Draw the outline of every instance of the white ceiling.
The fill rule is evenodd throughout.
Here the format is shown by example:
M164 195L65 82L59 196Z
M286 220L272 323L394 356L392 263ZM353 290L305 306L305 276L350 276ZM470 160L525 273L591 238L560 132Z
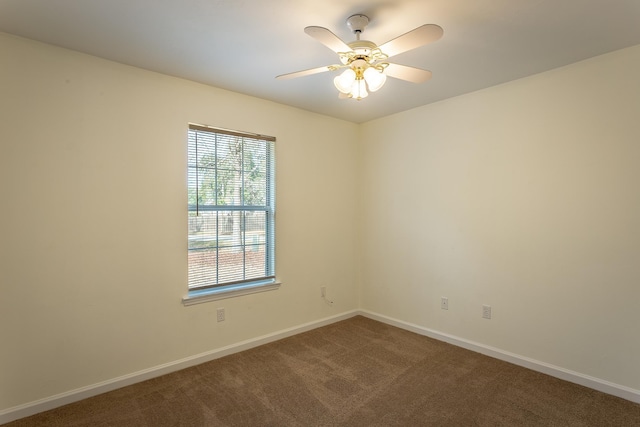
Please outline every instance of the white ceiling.
M0 31L60 46L142 68L199 82L359 123L565 65L611 51L640 44L640 0L69 0L0 0ZM337 63L336 54L303 32L304 26L325 26L348 43L354 39L344 21L355 12L368 15L371 21L362 38L380 44L426 23L439 24L444 30L444 37L437 42L394 57L394 62L431 70L434 78L420 85L389 78L382 89L363 100L339 99L330 72L289 80L275 80L276 75Z

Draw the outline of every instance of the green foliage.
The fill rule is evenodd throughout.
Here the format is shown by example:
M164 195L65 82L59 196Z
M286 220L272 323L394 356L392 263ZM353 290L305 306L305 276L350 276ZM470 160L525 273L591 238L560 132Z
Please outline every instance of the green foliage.
M199 180L199 188L197 192L197 202L201 205L264 205L266 201L266 148L262 142L240 137L217 138L215 150L210 150L200 157L198 162ZM190 186L189 193L189 204L196 204L196 193L195 188Z

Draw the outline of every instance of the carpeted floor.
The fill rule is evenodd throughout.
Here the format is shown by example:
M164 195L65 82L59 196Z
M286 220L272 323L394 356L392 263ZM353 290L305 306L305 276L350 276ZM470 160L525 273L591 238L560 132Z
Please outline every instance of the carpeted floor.
M7 424L12 427L35 426L405 426L640 426L640 405L362 317L353 318L256 348L98 396Z

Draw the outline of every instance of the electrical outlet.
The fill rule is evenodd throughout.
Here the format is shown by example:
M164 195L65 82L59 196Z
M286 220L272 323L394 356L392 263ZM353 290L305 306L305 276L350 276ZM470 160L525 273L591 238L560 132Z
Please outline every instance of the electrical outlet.
M327 298L326 291L326 286L323 286L320 288L321 292L321 296L325 301L328 305L332 306L333 305L333 301Z
M491 319L491 306L487 305L483 305L482 308L482 317L486 319Z
M448 310L448 298L446 297L441 297L441 309L446 310Z
M223 308L218 308L217 311L217 322L221 322L225 321L225 309Z

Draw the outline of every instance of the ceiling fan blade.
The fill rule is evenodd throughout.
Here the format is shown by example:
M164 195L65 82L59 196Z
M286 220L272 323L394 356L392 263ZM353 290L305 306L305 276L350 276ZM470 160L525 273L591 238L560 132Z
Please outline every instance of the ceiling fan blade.
M440 26L433 24L425 24L383 44L379 47L381 51L391 57L427 44L439 40L443 34L443 30Z
M313 26L309 26L304 29L305 33L314 38L318 41L323 44L330 49L337 53L350 52L352 49L343 41L337 36L329 30L323 27Z
M281 80L294 78L306 76L337 69L340 66L331 65L329 66L325 66L296 72L280 75L275 78Z
M391 77L415 83L421 83L428 80L432 77L432 72L427 70L396 64L390 64L385 69L385 74Z

